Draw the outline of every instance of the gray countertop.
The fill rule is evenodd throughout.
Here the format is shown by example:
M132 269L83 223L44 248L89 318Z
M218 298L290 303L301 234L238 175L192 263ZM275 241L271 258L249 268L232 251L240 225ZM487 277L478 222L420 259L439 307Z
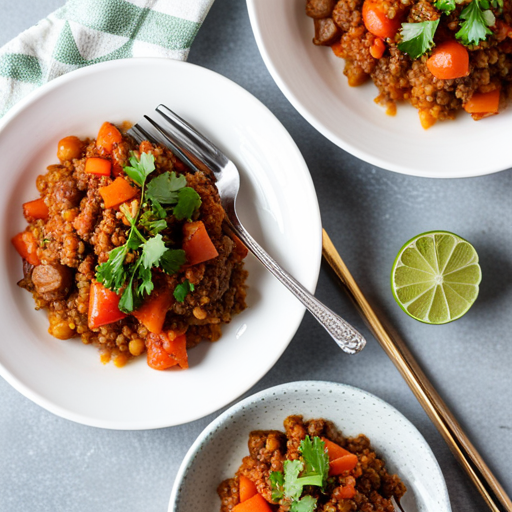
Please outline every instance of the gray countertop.
M275 84L264 65L252 34L244 0L216 0L192 47L189 61L216 71L240 84L267 105L287 128L307 161L315 184L324 225L361 288L402 334L424 369L508 493L512 495L512 371L512 221L512 173L508 171L480 178L460 180L431 180L399 175L368 165L335 146L314 130L294 109ZM173 482L182 458L199 433L218 414L181 426L151 431L111 431L83 426L60 418L35 405L0 378L0 512L41 511L165 511ZM430 445L444 473L454 512L482 512L486 506L399 374L366 328L325 264L321 268L317 296L362 330L369 340L367 348L357 356L344 355L308 313L290 345L276 365L248 394L288 381L314 379L348 383L373 393L399 409L419 430ZM466 317L446 326L426 326L406 316L395 303L389 287L389 272L395 256L402 244L416 234L435 229L450 230L471 241L479 253L483 274L480 297ZM63 4L63 0L0 0L0 46Z

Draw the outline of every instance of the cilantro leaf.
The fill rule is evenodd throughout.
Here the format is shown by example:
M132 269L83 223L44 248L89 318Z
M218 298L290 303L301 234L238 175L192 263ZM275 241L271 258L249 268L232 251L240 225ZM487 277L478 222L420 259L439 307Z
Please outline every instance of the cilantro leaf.
M96 280L102 284L107 288L112 290L118 293L124 284L126 279L126 272L124 268L124 261L128 251L127 245L123 245L110 251L108 260L98 266L96 274Z
M131 274L128 284L122 294L120 298L118 306L119 310L124 313L128 314L132 312L139 307L142 301L141 297L134 288L133 283L137 271L140 264L140 260L135 264L130 266L130 270Z
M304 440L302 440L299 448L301 452L304 461L305 467L300 479L303 485L315 485L321 487L323 487L329 471L329 458L325 448L325 442L318 437L314 437L312 442L310 437L306 436Z
M155 200L162 204L176 204L178 201L178 191L186 186L187 182L185 176L181 175L178 177L175 172L166 172L152 179L147 186L147 194L150 199Z
M298 481L300 472L304 469L304 465L302 461L298 460L286 460L283 465L284 471L284 483L283 487L285 495L290 498L295 500L299 498L302 492L302 485Z
M314 512L316 507L317 499L310 495L306 495L299 501L292 502L290 509L290 512Z
M162 256L160 260L160 264L162 269L168 274L173 274L179 271L182 266L186 263L186 258L185 251L181 249L168 249Z
M149 270L153 266L159 266L159 261L167 249L160 234L158 234L154 237L145 242L142 247L142 253L141 257L142 261L142 265Z
M199 195L193 188L189 187L184 187L179 191L179 195L178 202L173 211L174 216L179 220L188 219L190 220L194 212L200 207L202 203L201 199Z
M148 295L153 291L154 287L152 280L152 273L150 268L146 268L142 266L138 267L138 279L140 280L140 284L137 289L137 292L141 297L144 293Z
M418 23L402 23L401 36L402 34L402 40L398 45L399 50L409 55L412 59L416 59L431 49L434 44L434 35L439 23L439 19L434 21L426 21Z
M153 211L144 211L139 220L139 224L148 231L151 235L155 236L157 234L161 231L167 228L167 222L163 219L156 217Z
M448 14L455 10L456 6L456 4L455 0L437 0L434 4L435 7L443 12L443 13Z
M278 471L271 472L269 477L271 486L272 496L272 500L277 502L284 497L284 493L283 489L284 483L284 476L282 472Z
M155 160L153 154L149 153L141 153L139 161L133 153L131 153L130 162L131 166L127 166L123 169L126 174L141 187L143 186L146 179L148 175L152 173L155 169Z
M181 303L184 302L186 296L195 289L194 285L188 281L188 279L187 278L184 282L177 285L173 293L174 296L177 301Z
M464 8L460 15L461 19L465 20L461 25L460 29L454 36L466 45L478 45L480 41L486 40L487 35L494 33L487 27L493 25L495 21L494 16L490 17L488 13L492 14L492 11L484 11L481 6L481 3L484 8L489 8L488 0L472 0L471 3Z

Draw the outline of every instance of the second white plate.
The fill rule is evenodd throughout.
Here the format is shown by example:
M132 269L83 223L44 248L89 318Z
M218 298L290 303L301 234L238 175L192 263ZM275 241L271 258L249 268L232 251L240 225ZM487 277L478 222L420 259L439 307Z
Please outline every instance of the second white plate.
M313 20L305 15L305 0L247 0L251 23L259 49L266 65L277 84L291 103L310 124L335 144L361 159L379 167L410 175L439 178L473 177L512 168L509 136L512 119L512 107L496 116L476 122L462 112L455 121L440 122L426 131L421 127L417 110L407 103L400 104L396 117L387 116L383 108L376 105L373 100L379 94L372 82L360 87L350 88L343 73L344 61L334 56L330 48L313 46Z

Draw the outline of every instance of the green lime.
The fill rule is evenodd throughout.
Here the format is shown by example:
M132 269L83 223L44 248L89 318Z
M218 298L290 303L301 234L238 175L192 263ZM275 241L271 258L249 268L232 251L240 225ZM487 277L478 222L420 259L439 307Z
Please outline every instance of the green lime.
M462 317L470 308L478 296L481 271L477 252L471 244L455 234L444 231L434 231L421 234L408 241L399 252L393 265L391 276L391 286L395 299L403 310L412 317L422 322L432 324L444 324Z

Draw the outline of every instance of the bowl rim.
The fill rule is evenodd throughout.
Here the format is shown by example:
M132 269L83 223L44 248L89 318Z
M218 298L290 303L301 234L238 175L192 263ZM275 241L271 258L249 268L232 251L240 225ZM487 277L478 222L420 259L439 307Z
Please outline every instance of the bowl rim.
M430 446L424 437L414 424L403 414L392 405L379 397L367 391L352 385L332 381L314 380L302 380L283 383L260 391L246 397L227 408L221 414L205 427L188 450L179 468L174 481L169 501L168 512L178 512L177 501L181 484L188 472L194 459L210 435L214 431L234 414L247 407L273 394L280 393L292 389L290 388L305 390L312 388L320 388L320 390L332 389L352 391L366 396L386 407L391 408L406 424L410 426L424 443L427 450L431 455L437 469L442 476L444 500L451 509L449 494L441 467Z
M322 253L321 245L322 229L320 210L313 181L307 165L297 145L284 125L268 107L257 97L232 80L217 72L201 66L183 61L153 57L138 57L102 62L74 70L54 79L31 92L12 107L0 120L0 137L13 121L49 92L77 79L106 70L141 64L150 64L162 66L181 66L195 68L202 73L214 76L219 80L235 88L250 101L256 103L261 110L275 119L282 128L282 136L290 141L292 149L304 164L300 171L305 181L309 183L308 192L315 199L310 206L309 214L318 231L310 242L315 245L314 258L309 260L309 265L313 270L308 281L303 283L309 291L314 292L319 278ZM70 411L60 404L38 392L15 375L0 360L0 375L15 389L33 402L59 417L92 427L120 430L142 430L164 428L188 423L204 417L227 406L245 393L268 373L280 358L295 335L303 319L306 309L300 304L301 311L297 310L296 319L289 329L288 339L280 351L275 353L273 360L269 361L267 370L253 381L247 383L244 388L237 391L236 396L230 396L227 403L219 407L216 405L199 413L189 414L185 420L176 422L162 421L152 421L148 423L145 419L125 421L114 421L82 412Z

